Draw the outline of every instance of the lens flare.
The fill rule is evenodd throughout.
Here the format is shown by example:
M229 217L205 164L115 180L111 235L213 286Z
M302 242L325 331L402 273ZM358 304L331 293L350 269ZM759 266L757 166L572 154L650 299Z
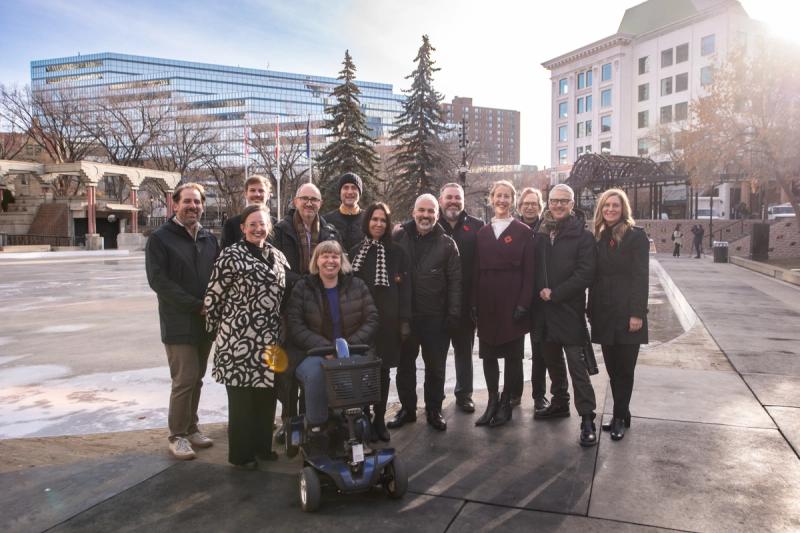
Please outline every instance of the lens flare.
M289 363L287 354L279 345L270 345L265 348L263 354L265 363L273 372L278 373L285 372L288 368Z

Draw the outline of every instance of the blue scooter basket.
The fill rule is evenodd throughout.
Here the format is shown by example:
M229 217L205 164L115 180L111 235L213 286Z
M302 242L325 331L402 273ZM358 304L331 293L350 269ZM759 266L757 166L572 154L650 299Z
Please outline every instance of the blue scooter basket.
M380 401L381 394L380 387L380 374L381 360L373 357L353 357L329 360L323 360L322 364L325 375L326 387L329 407L339 409L344 408L359 407Z

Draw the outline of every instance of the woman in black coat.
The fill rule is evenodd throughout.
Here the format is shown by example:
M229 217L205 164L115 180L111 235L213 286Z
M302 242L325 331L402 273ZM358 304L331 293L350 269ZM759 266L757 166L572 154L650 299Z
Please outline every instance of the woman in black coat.
M398 366L401 342L410 335L411 301L411 289L406 256L402 248L391 240L391 213L389 207L381 201L370 205L365 211L362 224L363 240L349 251L349 257L353 258L353 274L366 283L372 296L378 311L379 323L375 346L378 357L382 360L381 377L381 402L375 405L373 423L374 437L386 442L391 439L385 423L385 417L390 379L390 368Z
M604 192L598 201L594 219L594 231L597 244L597 268L595 280L590 290L589 303L590 318L592 326L592 341L601 345L606 368L609 375L614 405L613 420L602 426L603 430L610 431L612 440L623 439L626 426L630 428L631 418L629 407L634 379L634 371L640 347L648 342L647 309L649 282L649 240L644 230L634 226L629 202L625 192L619 189L611 189Z
M485 412L474 424L479 425L499 426L512 419L511 397L517 390L522 379L522 362L525 335L531 330L529 316L534 294L534 271L533 232L527 225L513 218L512 213L516 191L510 182L502 180L494 183L490 191L490 201L495 214L490 223L481 228L477 236L473 286L475 311L479 344L479 355L482 360L489 398ZM499 362L500 358L505 359L504 372L504 386L502 396L498 398L499 386Z

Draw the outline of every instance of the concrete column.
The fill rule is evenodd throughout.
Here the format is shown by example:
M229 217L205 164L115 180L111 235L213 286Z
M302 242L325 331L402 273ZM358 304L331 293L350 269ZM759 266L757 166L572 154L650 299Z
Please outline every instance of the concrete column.
M138 233L138 211L131 211L131 216L130 233ZM138 187L132 186L131 189L131 203L135 209L138 205Z
M166 192L166 218L169 218L173 213L173 202L172 197L175 189L168 189Z
M86 183L87 211L88 233L91 234L96 234L96 184L90 183Z

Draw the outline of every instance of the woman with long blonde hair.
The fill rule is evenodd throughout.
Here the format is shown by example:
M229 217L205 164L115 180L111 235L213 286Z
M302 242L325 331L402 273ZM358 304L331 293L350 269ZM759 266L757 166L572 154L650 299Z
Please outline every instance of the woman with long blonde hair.
M601 194L598 200L594 217L594 233L597 249L597 267L595 279L589 293L589 316L592 327L592 342L601 344L606 368L609 375L614 404L613 417L610 423L604 423L601 429L611 432L611 440L621 440L632 421L629 407L634 381L634 372L640 345L648 343L647 310L649 283L649 240L644 230L635 225L626 193L620 189L610 189Z

